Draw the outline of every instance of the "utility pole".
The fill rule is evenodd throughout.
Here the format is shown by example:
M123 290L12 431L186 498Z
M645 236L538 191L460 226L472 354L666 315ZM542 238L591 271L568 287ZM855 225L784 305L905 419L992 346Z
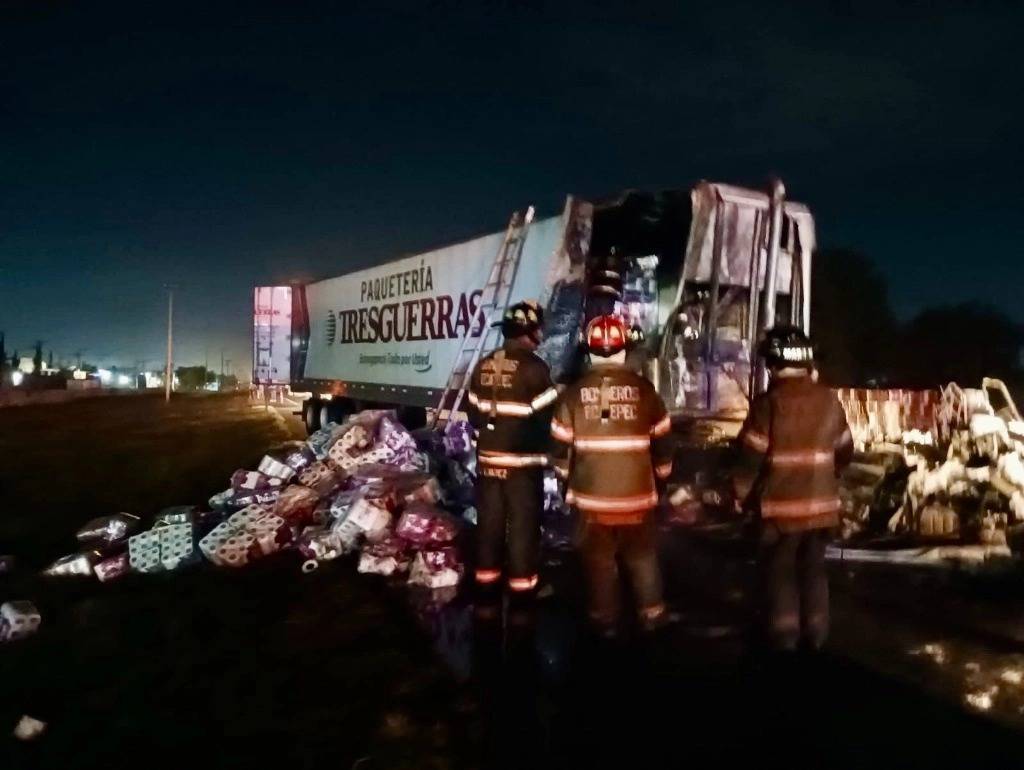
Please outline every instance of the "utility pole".
M169 403L171 395L173 376L173 301L174 285L167 283L168 299L167 344L167 352L165 376L165 403Z

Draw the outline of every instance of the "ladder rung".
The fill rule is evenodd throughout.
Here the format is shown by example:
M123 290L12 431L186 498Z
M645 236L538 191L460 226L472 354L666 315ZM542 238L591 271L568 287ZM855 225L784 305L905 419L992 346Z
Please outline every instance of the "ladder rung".
M531 205L522 218L518 212L512 215L506 233L481 292L481 300L473 321L473 326L482 319L484 327L479 335L475 337L467 333L463 338L435 413L433 427L445 423L461 403L472 377L472 372L481 355L498 336L494 321L507 309L534 210Z

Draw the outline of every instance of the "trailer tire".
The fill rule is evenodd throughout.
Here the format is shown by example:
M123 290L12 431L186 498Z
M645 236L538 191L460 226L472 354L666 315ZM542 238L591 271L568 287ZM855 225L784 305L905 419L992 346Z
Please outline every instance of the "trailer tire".
M309 399L303 402L302 411L303 422L306 428L308 436L320 429L321 425L320 421L321 417L321 400L315 399Z
M330 401L325 403L321 413L321 425L324 426L330 423L340 424L357 411L354 402L347 398L335 398Z

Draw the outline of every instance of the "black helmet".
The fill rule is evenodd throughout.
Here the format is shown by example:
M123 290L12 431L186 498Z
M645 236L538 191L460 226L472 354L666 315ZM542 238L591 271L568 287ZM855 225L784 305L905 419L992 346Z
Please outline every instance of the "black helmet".
M795 367L812 368L814 363L814 350L810 338L798 327L790 325L783 325L772 328L768 331L758 347L758 353L765 361L769 367Z
M511 305L507 308L501 321L501 327L502 333L507 340L522 336L534 336L542 329L544 322L544 312L537 302L530 300L526 300Z

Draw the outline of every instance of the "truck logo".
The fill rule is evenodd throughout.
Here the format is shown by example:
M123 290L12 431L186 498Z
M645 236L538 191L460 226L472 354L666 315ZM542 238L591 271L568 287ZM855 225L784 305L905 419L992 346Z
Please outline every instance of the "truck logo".
M328 310L327 318L325 326L326 340L327 345L330 346L334 344L336 336L337 326L337 319L333 310Z

